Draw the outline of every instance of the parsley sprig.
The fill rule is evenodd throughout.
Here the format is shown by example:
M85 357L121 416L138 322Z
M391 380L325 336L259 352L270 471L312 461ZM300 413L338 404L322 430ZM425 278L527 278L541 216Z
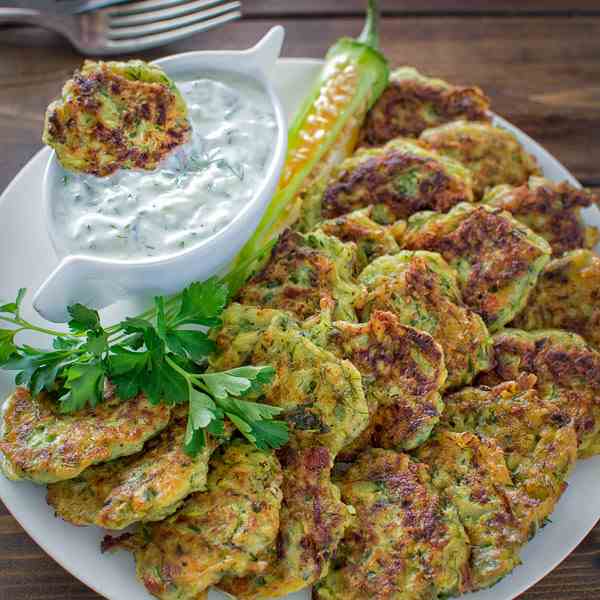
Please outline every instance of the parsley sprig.
M78 303L67 307L71 318L68 332L60 332L35 325L22 317L21 306L26 290L20 288L15 301L0 306L0 321L9 327L0 328L0 368L17 371L16 384L27 386L34 395L46 390L56 393L61 412L72 413L89 406L94 407L102 401L105 382L109 380L115 385L118 396L125 401L143 392L153 404L163 403L170 405L189 403L187 428L184 441L186 452L194 456L205 444L205 431L217 436L225 435L225 419L229 420L250 442L263 449L279 447L287 442L288 434L285 423L274 419L282 409L254 401L261 396L262 388L273 380L274 370L268 366L246 366L222 372L206 372L207 357L216 348L205 329L220 325L220 316L228 300L228 285L215 277L201 283L193 283L180 294L171 298L155 297L153 308L134 318L127 318L114 326L102 327L98 312ZM52 350L16 343L16 336L22 331L32 331L52 336Z

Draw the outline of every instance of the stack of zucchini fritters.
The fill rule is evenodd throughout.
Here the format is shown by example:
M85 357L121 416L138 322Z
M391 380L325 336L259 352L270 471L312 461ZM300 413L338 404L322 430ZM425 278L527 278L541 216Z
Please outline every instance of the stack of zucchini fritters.
M26 461L59 452L54 420L38 436L47 441L15 456L6 427L22 433L23 403L36 404L42 417L49 410L42 399L25 398L22 389L15 394L5 416L4 469L49 484L48 500L61 517L78 525L93 524L117 530L139 522L133 533L105 543L133 551L139 577L154 596L171 600L199 600L211 584L243 600L276 598L312 585L314 600L434 600L492 586L519 564L520 548L543 526L566 487L566 479L577 458L600 453L600 289L600 258L592 251L598 232L582 224L578 210L597 201L589 192L542 179L535 161L509 132L490 123L487 99L478 88L454 86L404 67L393 74L387 90L368 115L356 153L305 193L300 221L281 236L267 264L243 288L223 316L223 326L212 333L218 347L210 369L221 370L249 364L272 364L277 374L262 401L282 407L290 430L290 443L276 454L263 452L238 439L211 443L193 460L181 450L186 413L157 414L170 409L138 404L148 424L139 419L138 446L126 437L102 456L86 456L82 467L33 477Z

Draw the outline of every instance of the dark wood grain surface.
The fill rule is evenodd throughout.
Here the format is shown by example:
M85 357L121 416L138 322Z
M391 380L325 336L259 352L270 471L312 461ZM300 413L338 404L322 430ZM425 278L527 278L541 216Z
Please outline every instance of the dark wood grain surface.
M385 15L382 24L382 47L393 65L411 64L426 72L454 81L479 84L492 99L494 109L544 145L568 167L583 184L600 189L600 2L596 0L494 0L381 0ZM33 29L0 28L0 192L39 148L43 111L48 102L58 94L61 83L82 60L62 39L51 33ZM322 57L329 44L340 36L360 31L362 0L245 0L245 20L142 55L146 59L191 49L248 47L274 22L282 22L288 30L284 56ZM0 502L0 600L90 600L100 598L50 559L23 531ZM600 600L600 526L596 527L571 556L524 595L520 600Z

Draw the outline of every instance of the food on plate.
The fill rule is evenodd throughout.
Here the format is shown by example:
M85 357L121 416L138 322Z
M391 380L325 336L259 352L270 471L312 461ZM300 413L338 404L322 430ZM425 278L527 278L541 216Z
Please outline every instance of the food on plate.
M161 521L176 511L187 496L194 492L204 490L206 486L209 458L223 440L208 435L204 447L193 457L184 451L184 440L188 410L178 406L174 411L169 424L160 434L147 442L143 450L136 454L87 468L78 477L48 485L47 500L58 516L76 525L95 525L108 529L122 529L138 521Z
M141 525L133 535L126 534L120 538L104 540L104 549L123 547L131 551L135 556L137 576L152 595L163 600L196 600L209 587L225 576L241 576L251 572L262 572L268 564L256 558L275 541L279 527L279 516L282 497L281 488L282 476L280 464L273 454L260 450L245 442L235 441L213 455L206 492L195 492L174 515L159 523Z
M416 462L407 455L388 450L371 449L364 452L338 482L344 502L352 506L356 514L352 520L341 543L328 575L318 583L313 593L314 600L401 600L408 599L423 600L460 594L468 584L469 541L454 506L443 501L431 482L428 467Z
M121 169L106 178L78 174L66 171L54 183L50 220L54 239L65 252L128 260L171 255L204 242L228 226L250 202L263 184L271 164L278 129L274 108L266 91L255 81L246 77L216 71L211 74L176 76L174 89L187 107L190 126L189 141L147 171Z
M443 349L432 337L423 331L402 325L393 313L374 310L367 322L356 324L343 321L331 321L328 315L324 315L318 321L308 321L303 325L309 336L335 354L351 361L361 374L369 411L369 425L356 440L344 448L340 456L342 460L352 459L359 451L368 446L397 449L412 449L424 442L439 419L444 407L440 392L446 378Z
M175 147L187 141L190 131L186 104L174 83L160 67L138 60L123 62L97 62L86 60L83 66L64 85L61 98L50 104L46 113L43 141L54 149L62 165L68 170L106 176L120 168L152 170Z
M491 338L481 317L469 309L462 300L458 287L456 271L447 264L439 254L425 251L402 251L396 255L379 257L363 270L358 279L368 288L360 313L362 319L367 320L374 311L389 311L397 315L403 325L410 326L429 334L443 347L445 364L448 374L444 387L451 388L470 383L478 372L487 369L490 365Z
M489 107L489 100L477 86L457 86L440 79L427 77L412 67L406 66L394 70L390 75L388 86L368 114L362 129L360 139L361 145L370 146L382 145L397 137L417 137L423 130L459 119L465 119L469 121L486 121L490 120Z
M487 123L479 123L463 121L455 121L422 132L419 139L440 153L460 162L473 174L473 188L476 198L481 198L487 188L504 183L515 185L525 184L531 175L540 175L540 170L533 156L526 152L512 133L500 127Z
M39 483L50 483L74 478L91 466L136 453L141 450L145 442L165 428L169 421L171 409L163 404L154 406L143 393L128 401L123 401L109 388L104 400L94 408L87 408L71 414L62 413L54 397L45 391L33 397L26 388L18 387L12 395L3 402L0 430L0 468L8 479L26 479Z
M541 274L537 284L526 307L513 323L515 327L527 330L555 328L568 330L579 334L591 345L600 351L600 257L592 251L580 249L572 251L549 262Z
M579 457L587 457L600 453L600 354L587 345L583 339L576 334L560 330L546 330L527 332L511 329L506 329L494 335L494 369L480 376L480 382L489 385L517 379L521 373L531 373L537 377L536 390L541 398L556 407L557 412L568 417L567 421L573 424L577 433L579 446L578 451Z
M581 248L592 249L600 239L600 233L597 228L585 225L580 214L581 208L586 208L598 203L598 197L587 190L576 188L566 182L555 183L541 177L531 177L527 183L517 187L507 184L501 184L489 190L484 196L482 201L486 204L510 212L515 218L548 241L552 248L553 256L560 256L569 251Z
M523 310L540 273L549 260L551 251L547 242L517 221L507 212L485 206L462 203L445 215L428 211L416 214L409 219L408 228L402 239L405 249L439 252L458 275L459 287L466 305L481 316L491 332L499 330Z
M525 496L520 498L525 504L524 529L531 537L545 523L567 486L566 479L575 463L577 455L577 438L567 413L556 405L540 397L535 388L536 376L523 374L517 381L511 381L492 387L466 387L444 397L446 407L441 419L440 427L458 432L468 431L494 440L504 449L506 462L514 483ZM532 522L528 524L526 515L530 516Z
M357 264L357 250L355 245L341 242L338 238L319 232L304 234L287 230L280 237L273 249L266 265L246 283L237 296L237 300L243 304L287 310L302 320L320 312L320 304L323 299L334 303L334 314L338 319L356 320L354 304L361 291L360 287L353 282L352 276Z
M513 512L508 492L514 488L502 449L493 439L480 437L469 432L459 433L441 430L416 452L416 458L430 466L433 486L444 500L456 508L459 520L466 532L470 545L468 569L469 574L464 591L473 591L491 586L513 570L520 563L519 554L521 546L525 543L520 524Z
M234 304L224 312L224 330L216 335L217 350L211 362L211 368L219 370L249 364L270 364L275 370L275 376L271 384L264 388L264 402L282 409L280 417L288 423L291 446L302 448L317 446L327 447L333 457L358 436L367 425L369 417L368 405L364 394L360 372L350 361L339 358L332 353L318 346L305 335L293 318L282 312L265 318L261 310L253 307L239 307ZM270 324L262 331L257 331L257 320L265 321L271 317ZM230 310L235 315L232 320L229 314Z
M355 242L358 249L358 269L361 270L376 258L380 256L394 254L400 250L394 236L401 236L406 226L403 221L396 222L393 227L384 226L377 223L372 219L373 207L367 207L320 223L317 229L328 235L336 237L344 242Z
M362 123L368 110L379 97L387 84L389 73L387 60L379 50L379 12L377 0L368 0L366 23L358 39L343 37L330 47L319 75L296 112L288 133L288 150L280 183L258 226L233 263L233 272L229 279L234 294L261 262L264 246L297 221L305 190L318 179L327 179L333 167L354 151Z
M591 250L598 232L584 225L580 209L598 202L590 193L540 178L537 164L511 133L490 124L489 102L480 90L425 77L408 66L396 71L387 86L387 62L377 49L377 2L370 0L368 22L359 40L339 40L292 124L283 178L257 229L224 276L193 284L173 297L155 297L153 309L106 327L97 312L80 304L69 306L69 331L53 331L28 322L21 313L24 290L0 308L0 367L17 372L19 387L5 404L0 433L0 465L8 477L48 484L48 501L66 521L118 530L133 525L132 532L105 540L103 547L128 549L135 555L137 575L151 595L166 600L205 600L212 585L242 600L269 600L313 586L314 600L435 600L491 587L519 564L521 547L546 524L562 495L576 458L600 454L599 257ZM161 73L156 67L131 63L90 63L64 88L79 94L49 107L47 136L83 173L65 173L54 217L72 250L123 258L169 255L209 237L230 223L262 180L277 130L266 94L242 77L135 81ZM114 153L93 119L76 149L62 115L71 102L100 122L118 103L161 85L183 111L176 153L154 127L152 140L142 140L146 110L142 102L113 116L132 128L129 144L156 143L164 153ZM17 342L24 331L49 334L52 351ZM149 203L156 202L158 211L140 220ZM131 80L117 70L140 66ZM127 85L103 90L120 76ZM211 223L201 233L195 216ZM126 115L143 112L139 125ZM129 213L116 214L125 198ZM208 202L197 206L200 188ZM175 199L182 212L169 214Z
M432 152L415 140L397 138L380 148L359 150L334 169L322 194L307 192L303 209L305 222L309 222L312 214L315 226L320 219L329 219L372 205L371 219L382 224L390 224L399 219L405 219L417 211L428 210L447 211L460 202L469 202L473 200L470 174L460 163ZM321 191L322 185L317 182L317 192Z
M330 561L334 555L351 516L350 509L341 501L339 488L331 482L332 457L326 448L317 446L300 450L290 448L282 451L283 480L282 487L283 499L280 516L281 523L277 539L266 552L257 556L259 562L267 561L269 566L262 572L251 573L243 578L226 578L218 586L241 600L268 600L285 596L314 583L327 574Z

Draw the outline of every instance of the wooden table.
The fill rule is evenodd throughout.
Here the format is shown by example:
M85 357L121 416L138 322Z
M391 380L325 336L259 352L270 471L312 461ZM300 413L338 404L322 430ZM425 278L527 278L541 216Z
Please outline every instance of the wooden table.
M492 99L494 109L533 137L560 159L584 185L600 189L600 2L592 0L383 0L382 47L393 65L408 64L451 81L479 84ZM50 33L31 29L0 29L0 192L41 145L40 138L44 108L58 94L60 86L82 59L62 39ZM150 60L160 56L193 49L246 48L274 23L282 23L287 31L284 56L322 57L328 46L341 35L357 34L362 26L362 0L244 0L245 20L145 54L140 57ZM0 503L0 600L89 600L100 597L58 566L25 533ZM600 600L600 525L566 561L520 598L524 600Z

